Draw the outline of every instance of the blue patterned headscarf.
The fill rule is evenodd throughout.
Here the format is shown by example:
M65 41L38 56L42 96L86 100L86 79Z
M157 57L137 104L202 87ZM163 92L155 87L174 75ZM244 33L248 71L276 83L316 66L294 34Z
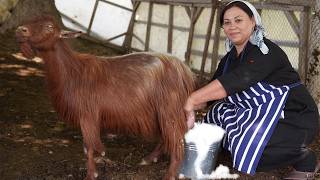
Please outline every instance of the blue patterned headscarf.
M266 35L265 30L263 27L262 23L261 18L255 7L250 3L246 1L238 0L234 0L236 1L231 1L229 4L237 1L242 2L247 5L252 12L255 19L256 24L255 29L251 36L250 37L249 41L254 45L258 46L260 50L263 54L268 54L269 50L269 49L264 42L263 37L267 36ZM229 38L227 38L225 42L225 47L227 52L229 52L232 48L234 46Z

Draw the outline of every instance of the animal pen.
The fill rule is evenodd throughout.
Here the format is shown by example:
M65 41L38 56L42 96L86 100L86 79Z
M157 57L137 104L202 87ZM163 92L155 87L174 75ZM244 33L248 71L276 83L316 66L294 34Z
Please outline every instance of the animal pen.
M67 28L84 32L83 37L69 42L77 51L102 56L111 56L133 52L150 51L172 54L188 64L203 81L207 81L212 76L221 57L225 54L224 43L225 36L217 20L222 7L226 0L219 1L203 0L99 0L46 0L17 0L17 8L9 7L7 11L12 14L8 21L2 20L2 3L0 3L0 73L1 77L0 90L1 119L0 144L0 153L5 156L0 156L0 174L3 179L82 179L86 176L85 162L82 137L79 131L67 126L58 120L57 114L48 100L45 89L43 65L40 58L30 59L23 58L17 49L13 31L9 31L3 34L2 30L18 24L24 17L36 15L42 12L54 12L55 18L61 22L56 6L53 11L47 10L48 4L61 1L64 6L69 3L74 6L90 2L90 6L82 7L90 10L87 14L80 10L79 16L86 16L87 21L83 23L73 16L59 9L61 17L78 27L74 29L64 24ZM299 70L306 84L318 86L320 78L319 73L320 61L312 61L317 55L312 54L313 50L320 45L320 0L249 0L258 8L267 32L267 37L281 46L286 52L295 69ZM140 137L121 136L115 137L103 137L103 142L108 145L107 156L111 158L97 164L100 179L161 179L168 166L168 158L162 158L156 163L150 166L138 166L139 161L154 148L155 143L143 141ZM280 179L291 169L283 168L270 172L257 174L253 179ZM125 15L127 19L127 26L122 30L115 29L122 19L109 9L115 9ZM232 168L232 161L228 154L223 153L218 162ZM103 25L102 31L114 30L114 34L105 36L98 36L95 27ZM318 139L311 147L320 157L320 142ZM315 67L315 76L319 77L319 81L307 81L314 74L309 72ZM113 15L112 22L106 26L104 22ZM240 174L240 179L250 179L253 177ZM37 7L27 6L31 4L43 4ZM105 14L102 23L99 12ZM318 95L320 100L320 90L313 89ZM92 43L86 39L99 43ZM105 9L100 6L110 8ZM231 168L231 173L235 173Z
M172 54L178 57L190 66L195 73L203 80L209 79L215 71L218 63L225 52L224 47L224 42L225 36L221 28L218 20L221 9L228 1L224 0L220 1L216 0L136 0L132 1L132 9L107 0L96 0L91 16L89 25L83 28L86 32L86 38L96 41L115 48L124 50L124 52L153 51ZM311 19L314 14L316 0L254 0L251 1L258 10L261 16L267 33L267 37L281 46L287 54L293 66L299 73L303 82L306 82L309 61L311 57L311 48L313 38L311 38ZM131 18L126 32L122 32L115 36L104 39L97 40L94 36L92 29L98 7L103 3L131 13ZM118 45L113 44L114 39L124 38L122 44ZM63 14L64 18L71 20L73 19Z

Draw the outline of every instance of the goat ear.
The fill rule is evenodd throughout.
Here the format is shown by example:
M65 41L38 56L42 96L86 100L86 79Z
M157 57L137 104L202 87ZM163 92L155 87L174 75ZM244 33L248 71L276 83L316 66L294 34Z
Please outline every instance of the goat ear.
M62 30L60 33L59 37L62 38L66 39L67 38L75 38L79 37L82 33L81 31L76 32L70 31Z
M29 44L25 42L20 44L20 49L22 53L26 58L31 59L35 57L35 54L33 50Z

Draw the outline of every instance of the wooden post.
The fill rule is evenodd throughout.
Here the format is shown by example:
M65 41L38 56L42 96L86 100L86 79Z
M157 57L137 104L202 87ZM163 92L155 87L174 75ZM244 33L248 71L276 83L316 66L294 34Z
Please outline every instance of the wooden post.
M300 33L299 50L299 73L301 78L301 82L306 83L308 66L308 56L309 38L310 32L309 34L310 28L310 7L304 7L304 11L300 13L300 29L301 35Z
M100 0L96 0L93 11L91 17L88 28L87 33L89 35L90 35L91 29L95 15L99 1Z
M217 10L217 2L215 1L212 2L211 13L209 23L207 28L207 32L205 42L201 64L200 75L200 80L203 80L204 70L207 58L208 53L208 49L211 37L212 27L214 19L216 8Z
M203 9L203 7L192 7L191 12L190 27L188 40L187 49L185 56L185 61L187 65L190 65L190 59L192 44L194 32L195 24L201 13Z
M300 34L299 23L298 19L294 13L293 11L284 11L285 14L291 27L296 34L299 39L300 39Z
M132 9L126 7L115 3L107 0L99 0L110 5L123 9L128 11L132 11Z
M167 51L168 53L172 53L173 33L173 21L174 11L174 7L173 5L169 5L169 20L168 35Z
M217 12L215 28L215 32L213 42L212 58L211 69L211 73L214 73L216 69L218 60L218 56L220 39L221 30L220 19L221 7L217 8Z
M143 50L147 51L149 50L150 38L151 24L152 20L153 8L153 4L155 3L151 2L149 4L148 18L147 23L146 35L145 44L145 49Z
M134 1L132 14L131 17L128 27L125 39L123 45L126 50L126 52L131 52L131 44L133 36L134 25L136 12L141 2L137 1Z

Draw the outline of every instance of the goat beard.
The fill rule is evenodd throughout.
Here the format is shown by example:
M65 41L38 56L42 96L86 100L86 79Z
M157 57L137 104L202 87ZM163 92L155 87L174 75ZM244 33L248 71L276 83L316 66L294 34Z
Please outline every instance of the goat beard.
M30 44L26 42L22 42L21 44L20 42L20 49L22 53L26 58L31 59L35 57L35 55L34 51L30 45Z

